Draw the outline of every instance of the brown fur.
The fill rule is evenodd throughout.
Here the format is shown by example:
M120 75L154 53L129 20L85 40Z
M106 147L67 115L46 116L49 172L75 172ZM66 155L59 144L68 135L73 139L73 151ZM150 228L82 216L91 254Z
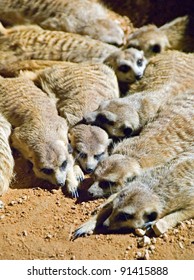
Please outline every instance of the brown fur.
M14 128L12 136L12 145L22 153L24 157L33 163L33 170L36 176L47 180L56 185L64 185L67 178L68 183L68 191L73 193L76 192L78 183L73 172L73 161L72 157L68 152L67 125L63 118L59 117L53 101L46 96L46 94L39 89L30 81L24 78L8 78L6 79L0 78L0 110L5 116Z
M0 18L5 20L5 22L16 24L28 23L41 25L40 26L45 29L64 31L84 35L88 35L93 38L109 43L120 45L122 45L125 39L125 36L133 30L133 25L127 17L123 17L107 8L101 3L88 0L73 0L69 1L65 0L36 0L32 2L26 0L22 1L10 0L2 0L0 6Z
M194 74L193 70L194 66L194 54L187 54L176 51L168 51L152 58L149 63L141 80L131 85L130 90L133 94L123 98L119 98L108 101L102 102L97 110L84 116L87 123L99 125L107 131L110 136L117 137L128 137L139 132L144 126L157 116L159 110L169 101L180 94L194 88Z
M105 131L98 127L89 125L80 124L75 126L69 131L70 142L74 152L73 151L74 157L85 173L92 173L95 169L98 163L102 160L108 156L108 146L110 145L111 141Z
M170 228L175 226L180 222L194 217L194 186L193 182L194 176L193 170L194 166L193 146L171 161L167 164L160 167L154 168L147 171L131 183L127 183L124 189L116 194L111 196L100 208L99 206L100 211L74 232L74 238L93 232L101 226L105 226L109 231L114 230L118 231L123 229L146 228L152 226L156 235L162 234Z
M9 143L9 139L11 132L11 126L9 122L4 118L2 114L0 114L0 196L4 194L8 189L14 175L13 172L14 165L14 161Z
M193 142L194 132L193 128L194 118L193 109L194 95L192 91L181 95L165 105L163 109L159 113L155 121L149 123L143 130L140 135L133 138L128 138L117 144L115 146L112 151L112 155L100 162L96 169L94 174L95 182L89 189L88 192L93 196L97 197L107 195L116 192L123 187L125 182L132 180L146 169L164 164L175 157L189 147Z

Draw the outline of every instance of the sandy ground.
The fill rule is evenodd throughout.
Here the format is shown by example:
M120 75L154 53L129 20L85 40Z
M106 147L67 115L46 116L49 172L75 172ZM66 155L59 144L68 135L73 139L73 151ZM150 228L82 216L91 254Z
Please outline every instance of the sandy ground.
M190 260L194 259L194 220L185 221L162 236L157 238L151 237L148 244L141 245L142 238L132 233L118 234L97 234L79 238L73 241L71 240L73 231L82 223L90 217L91 213L97 206L103 202L103 199L92 201L84 200L84 196L78 200L69 197L60 189L54 189L46 183L35 178L27 162L19 155L19 154L15 155L16 169L16 174L15 179L10 189L1 199L4 205L0 210L0 259L13 260L52 259L57 260L61 259L72 260L121 260L128 259L132 260L139 259L162 260Z

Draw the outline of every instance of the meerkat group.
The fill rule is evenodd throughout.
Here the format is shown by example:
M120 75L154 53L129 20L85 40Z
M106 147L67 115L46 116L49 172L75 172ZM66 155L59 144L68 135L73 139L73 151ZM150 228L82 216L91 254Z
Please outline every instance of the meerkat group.
M66 186L68 191L74 198L81 194L79 188L87 173L93 180L93 184L86 190L89 198L107 197L107 201L95 211L99 212L74 232L73 238L92 232L99 227L106 227L109 231L144 227L153 229L156 235L162 234L182 220L194 217L192 172L193 164L193 144L194 132L192 127L194 120L193 110L194 98L194 57L192 45L194 38L191 28L192 19L188 16L180 17L159 27L153 24L136 28L128 18L120 15L106 7L100 1L84 0L35 0L32 5L31 1L1 0L0 7L0 50L0 136L1 145L0 196L6 192L14 177L14 161L11 148L17 149L25 159L31 162L35 176L48 181L53 185Z

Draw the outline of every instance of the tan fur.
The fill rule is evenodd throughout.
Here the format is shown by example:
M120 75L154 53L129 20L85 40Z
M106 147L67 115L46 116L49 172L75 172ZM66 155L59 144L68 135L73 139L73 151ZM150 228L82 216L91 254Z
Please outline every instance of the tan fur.
M129 48L129 49L122 51L118 51L114 53L107 57L108 58L104 60L104 63L111 67L114 71L117 77L119 82L126 82L131 84L132 83L142 78L143 74L147 64L147 61L144 55L143 51L140 51L134 48Z
M116 192L123 187L124 183L133 179L146 169L164 164L175 157L189 147L193 143L194 135L193 125L194 123L194 115L193 110L194 94L192 91L181 95L165 105L163 109L159 113L155 121L149 123L142 131L139 136L132 138L128 138L117 144L115 146L112 151L112 155L100 162L97 167L94 174L95 182L88 190L91 195L97 197L107 195Z
M92 173L95 169L98 163L102 160L108 156L108 146L110 145L111 141L108 136L108 135L105 131L100 128L96 126L87 125L83 124L81 124L74 126L69 132L70 142L72 147L74 151L73 153L76 160L79 164L84 172L87 173Z
M0 36L0 50L5 51L9 50L14 51L16 55L22 49L24 57L28 59L58 60L62 60L76 62L81 62L91 60L95 62L102 62L108 56L112 53L119 50L117 47L78 34L68 33L61 31L55 31L45 30L35 25L30 26L16 26L12 28L6 29L6 32Z
M12 125L14 129L12 136L12 145L22 153L24 157L33 163L33 170L36 176L47 180L56 185L64 185L67 178L67 182L70 176L72 181L69 182L68 186L68 191L73 193L76 192L78 183L73 172L73 158L68 152L67 125L64 119L58 116L56 108L53 101L47 97L47 95L39 89L30 81L24 78L8 78L6 79L0 78L0 110ZM48 168L50 172L47 172Z
M174 49L186 52L193 52L194 50L194 32L193 30L194 18L186 15L186 16L176 18L173 20L165 24L159 28L163 33L165 33L168 38L171 48L172 49Z
M125 48L133 47L138 49L143 50L146 58L149 58L159 53L161 53L170 48L170 44L167 36L166 33L154 25L145 25L129 35Z
M0 9L0 18L5 20L5 22L16 24L28 23L41 25L40 26L45 29L64 31L84 35L88 35L93 38L112 44L122 45L125 39L124 31L127 35L133 29L133 25L127 17L123 17L107 8L101 2L93 2L89 0L70 0L72 1L64 0L37 0L32 2L27 0L20 1L12 0L1 0Z
M152 226L157 236L165 232L170 228L175 226L180 222L194 217L194 175L193 171L194 165L194 158L193 154L194 150L192 145L187 151L182 153L176 158L167 164L160 167L151 169L145 172L132 183L127 183L123 190L109 198L99 209L100 209L99 213L95 215L74 232L74 238L90 233L91 233L101 226L106 226L107 229L117 231L124 229L141 228L148 228Z
M67 120L69 126L73 126L82 119L85 113L90 112L98 108L99 104L104 100L108 100L119 96L119 92L117 79L113 71L107 66L103 64L97 64L85 63L79 64L67 62L65 63L48 68L38 74L35 81L48 95L56 100L56 104L59 114Z
M146 124L156 117L159 110L165 103L181 93L194 88L194 54L187 54L176 51L168 51L152 58L149 63L145 71L142 79L134 84L131 85L130 89L130 93L135 93L124 98L119 98L104 102L102 102L97 110L84 116L87 123L99 125L107 131L110 136L117 137L128 137L139 132Z
M14 175L13 172L14 165L14 161L9 143L9 137L11 133L11 126L9 122L4 118L2 114L0 114L0 195L3 195L8 189Z

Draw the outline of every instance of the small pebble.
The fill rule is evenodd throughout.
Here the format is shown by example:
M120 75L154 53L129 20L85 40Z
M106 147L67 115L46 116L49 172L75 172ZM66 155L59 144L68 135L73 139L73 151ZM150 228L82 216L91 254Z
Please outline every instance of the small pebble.
M138 228L136 228L135 231L136 234L141 237L142 236L144 236L146 232L145 230Z
M1 220L5 218L5 215L1 215L0 217L0 221Z
M179 247L182 249L184 249L184 247L182 243L183 242L179 242Z
M26 230L25 230L22 232L23 236L27 236L28 234Z
M150 258L149 252L146 248L145 252L144 257L145 260L149 260Z
M147 245L150 245L151 243L151 241L149 237L148 236L144 236L139 240L138 245L139 247L143 247Z

